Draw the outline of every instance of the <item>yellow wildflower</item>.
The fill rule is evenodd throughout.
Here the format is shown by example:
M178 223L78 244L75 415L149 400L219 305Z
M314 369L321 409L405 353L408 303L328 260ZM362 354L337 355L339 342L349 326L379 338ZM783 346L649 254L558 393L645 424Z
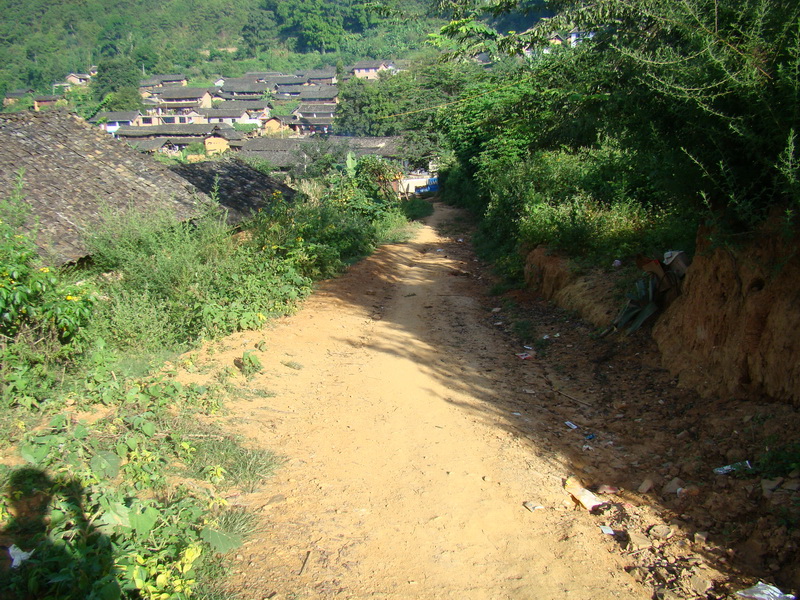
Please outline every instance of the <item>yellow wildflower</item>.
M39 270L40 272L45 273L49 273L50 271L51 270L47 267L41 267Z

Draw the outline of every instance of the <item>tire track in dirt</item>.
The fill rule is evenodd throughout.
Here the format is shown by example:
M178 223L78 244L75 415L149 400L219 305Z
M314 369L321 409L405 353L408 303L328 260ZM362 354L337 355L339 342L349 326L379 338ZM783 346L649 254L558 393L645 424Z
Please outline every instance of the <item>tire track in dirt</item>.
M553 416L521 389L545 391L546 378L536 361L519 361L508 342L487 319L484 282L468 244L436 235L435 225L459 217L457 210L437 204L437 211L411 244L386 246L338 279L323 283L297 314L280 320L269 331L241 333L225 340L225 349L197 360L227 363L262 339L267 348L258 355L266 369L246 384L262 394L232 401L227 419L233 430L285 457L285 463L260 492L231 498L259 512L259 529L236 554L234 585L243 598L441 598L466 599L647 598L651 596L623 571L620 557L610 551L591 516L573 508L561 486L570 469L555 447L520 432L552 426ZM522 507L526 500L545 508L531 512Z

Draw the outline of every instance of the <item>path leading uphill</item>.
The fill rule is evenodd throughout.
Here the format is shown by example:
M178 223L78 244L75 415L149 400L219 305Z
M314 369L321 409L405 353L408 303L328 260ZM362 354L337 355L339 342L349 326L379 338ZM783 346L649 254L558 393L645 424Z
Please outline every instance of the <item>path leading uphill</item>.
M384 247L337 279L323 283L298 313L261 332L247 332L226 339L224 347L201 359L223 365L264 339L256 352L266 369L246 383L261 392L230 402L230 425L252 442L277 451L286 461L260 492L230 498L251 507L259 516L258 530L233 558L235 589L247 599L352 598L474 599L645 599L652 595L624 571L619 544L598 530L604 519L576 507L562 485L576 464L562 453L557 438L570 433L562 416L547 405L555 384L537 360L514 356L525 351L502 333L503 309L492 311L487 282L473 256L458 210L439 205L412 243Z

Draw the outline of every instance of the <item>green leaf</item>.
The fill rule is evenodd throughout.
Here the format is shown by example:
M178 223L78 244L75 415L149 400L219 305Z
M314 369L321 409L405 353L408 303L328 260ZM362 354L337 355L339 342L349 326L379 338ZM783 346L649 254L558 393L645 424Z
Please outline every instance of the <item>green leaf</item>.
M144 434L148 437L152 437L155 433L156 429L154 424L149 421L145 421L142 425L141 429Z
M130 513L129 518L131 526L139 536L145 536L151 531L155 524L161 516L159 511L153 507L147 507L140 511L135 511Z
M23 459L32 464L39 464L45 460L49 453L49 447L45 445L40 445L28 444L20 447L20 455Z
M121 463L121 458L115 453L107 451L93 456L90 462L90 466L94 474L100 478L104 478L113 479L118 475Z
M202 540L206 542L218 553L225 554L238 547L242 542L241 537L230 534L208 527L201 531L200 536Z
M110 502L105 506L105 510L101 516L96 520L101 531L107 534L112 533L116 527L130 528L130 509L120 502Z

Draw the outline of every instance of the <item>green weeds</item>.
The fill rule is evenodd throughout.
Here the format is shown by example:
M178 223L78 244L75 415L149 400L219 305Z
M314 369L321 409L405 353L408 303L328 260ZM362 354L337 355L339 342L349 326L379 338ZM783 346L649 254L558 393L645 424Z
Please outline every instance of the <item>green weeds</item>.
M276 193L269 208L244 225L247 235L234 240L219 208L212 205L190 223L176 223L169 213L132 211L116 214L108 210L88 241L93 261L82 270L57 269L41 263L31 238L20 230L24 217L21 188L0 203L0 401L0 438L3 444L16 447L28 466L16 469L0 468L0 525L4 538L33 554L11 573L2 590L16 597L182 600L191 597L224 598L222 555L234 549L252 528L252 515L228 506L221 489L256 490L280 463L273 453L244 446L240 438L221 432L210 419L222 409L222 395L240 375L251 377L264 368L252 349L217 374L217 383L208 387L182 385L173 379L175 368L163 369L163 361L200 343L239 330L261 328L271 317L289 312L310 290L313 279L332 276L382 243L409 235L406 221L388 190L395 172L380 160L350 158L345 168L328 172L319 198L299 195L292 203ZM196 354L179 361L189 371L199 371ZM89 422L75 416L86 411L101 417ZM287 368L302 369L300 362L285 361Z

